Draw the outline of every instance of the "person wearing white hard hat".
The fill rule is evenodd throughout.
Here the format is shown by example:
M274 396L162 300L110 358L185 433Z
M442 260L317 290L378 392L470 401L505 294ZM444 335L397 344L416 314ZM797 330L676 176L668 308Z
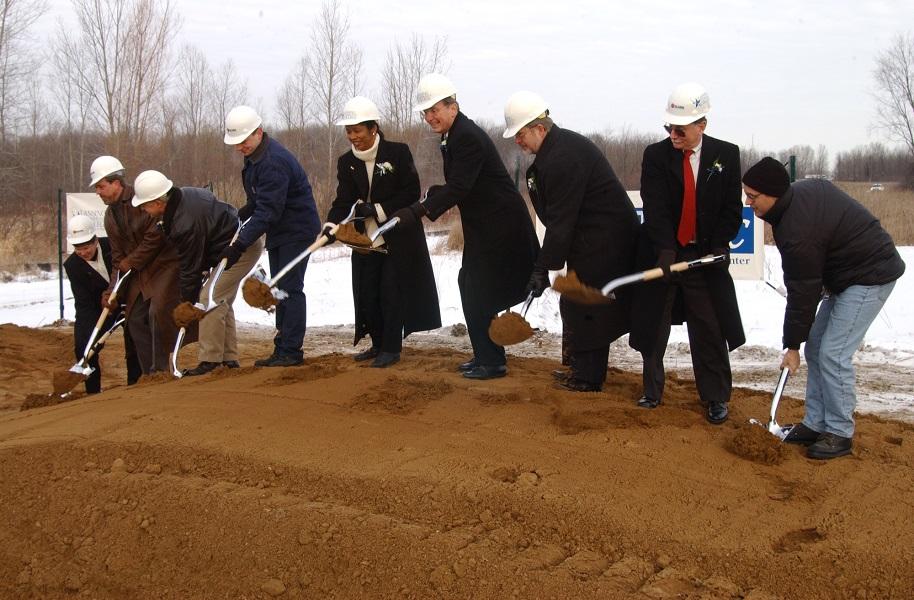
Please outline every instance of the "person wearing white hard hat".
M663 116L669 137L646 148L643 155L641 185L644 220L637 254L638 268L661 267L665 273L663 280L635 286L630 345L643 354L643 395L637 403L643 408L655 408L661 404L665 378L663 359L672 323L686 321L697 392L708 422L717 425L727 420L732 381L728 352L743 344L745 339L733 282L729 272L729 243L737 234L742 222L742 212L739 147L706 135L707 116L711 108L708 94L700 84L690 82L677 86L670 95ZM675 262L694 260L710 254L727 256L725 263L670 275L669 266Z
M271 272L277 273L306 249L320 232L320 222L310 183L302 166L293 154L264 131L261 117L249 106L237 106L226 115L224 142L243 155L242 183L248 200L239 211L239 218L246 223L236 240L225 248L219 258L226 258L229 267L233 266L260 236L264 236ZM255 361L255 366L283 367L303 364L303 341L305 333L307 308L303 285L308 258L293 267L278 283L277 288L287 294L276 306L276 332L272 355Z
M94 220L86 215L76 215L69 219L67 227L67 242L74 247L73 253L68 256L63 264L73 295L75 312L74 327L74 353L77 360L81 359L93 330L102 312L101 297L109 284L112 261L109 242L106 237L96 237ZM128 385L135 383L142 373L132 343L125 330L125 352ZM94 370L84 382L87 395L101 392L101 369L98 350L87 362ZM111 327L120 314L119 306L103 324L103 330Z
M122 275L131 270L131 275L120 292L120 299L126 301L127 331L132 338L143 374L149 374L167 369L169 354L174 345L178 331L171 318L171 313L178 302L178 256L174 249L166 246L163 234L156 226L156 222L143 211L131 204L134 193L133 187L127 183L124 166L113 156L100 156L90 166L90 184L107 206L104 223L112 251L112 273ZM113 287L116 277L111 277L108 294Z
M150 170L139 174L135 182L135 194L132 204L142 209L159 223L169 244L175 247L180 257L179 289L182 309L188 314L193 314L192 305L198 302L206 306L209 302L209 288L202 285L201 273L209 271L219 263L221 254L231 242L239 227L237 212L233 206L217 199L211 191L203 188L174 186L171 180L158 171ZM203 375L219 367L240 368L233 304L242 280L256 264L264 250L261 238L257 238L231 267L226 268L218 280L212 299L219 305L195 325L199 328L198 365L183 372L185 376Z
M453 83L444 75L433 73L424 76L419 82L415 110L421 111L427 124L440 138L445 184L429 187L425 200L394 213L406 223L425 216L434 221L455 206L459 208L464 238L463 258L458 280L467 328L473 350L473 358L457 367L466 378L483 380L506 376L507 372L505 350L488 336L489 325L497 313L523 301L524 293L538 249L538 242L526 204L511 180L494 144L485 131L461 112Z
M524 152L535 155L535 160L526 172L526 182L534 209L546 228L542 246L525 291L537 298L550 286L549 271L557 271L566 266L585 284L598 288L614 278L630 273L634 264L634 247L638 226L638 219L632 202L601 150L586 137L555 125L545 100L535 92L523 91L513 94L507 101L504 112L506 125L503 138L512 138ZM576 392L599 392L606 376L610 343L629 331L630 305L628 296L624 290L617 294L616 301L608 305L582 305L560 298L563 333L570 350L570 375L555 385Z
M371 340L370 348L353 356L356 361L371 361L371 367L387 368L400 360L403 338L413 332L434 329L441 326L437 289L422 224L414 221L410 226L396 227L382 236L384 244L369 251L359 250L352 253L352 276L355 313L355 345L367 334ZM345 105L342 118L336 123L344 128L352 148L338 158L336 196L329 211L325 228L332 227L347 216L355 204L356 227L363 223L369 234L389 219L389 215L418 201L420 194L419 178L409 146L387 140L379 126L380 115L376 105L368 98L356 96Z

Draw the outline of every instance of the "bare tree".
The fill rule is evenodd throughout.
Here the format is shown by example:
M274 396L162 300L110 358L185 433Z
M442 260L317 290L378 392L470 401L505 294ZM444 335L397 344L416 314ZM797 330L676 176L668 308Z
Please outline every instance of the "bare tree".
M430 44L419 36L414 34L408 43L396 43L389 48L382 76L382 111L390 128L399 132L403 132L420 121L418 114L413 109L415 92L421 77L430 72L446 72L448 68L446 38L435 38Z
M222 124L227 113L234 107L246 103L248 95L248 87L246 81L241 80L234 63L230 58L215 72L211 111L212 115L212 122L217 125L217 129L222 129Z
M277 108L284 128L290 130L303 130L307 124L312 111L310 91L310 63L307 56L302 56L296 63L284 82L279 91L277 99Z
M896 36L891 45L878 56L874 75L876 83L877 119L878 125L889 133L892 138L904 144L912 160L914 160L914 35L910 34Z
M46 0L0 0L0 143L6 144L7 136L14 130L13 122L17 116L28 116L15 114L16 110L27 103L30 92L28 83L37 66L38 58L36 53L30 51L28 41L28 30L44 13L48 7Z
M177 122L179 130L192 138L198 137L206 126L208 113L212 104L209 100L213 90L213 75L206 57L202 50L192 45L184 45L178 62L177 77L177 86L174 97L177 110Z

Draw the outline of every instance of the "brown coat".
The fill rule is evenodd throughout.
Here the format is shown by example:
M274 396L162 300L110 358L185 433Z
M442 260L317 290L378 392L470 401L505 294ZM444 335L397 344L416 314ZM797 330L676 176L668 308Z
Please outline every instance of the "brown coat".
M133 207L131 203L134 193L132 186L126 186L118 202L108 206L105 215L105 228L110 241L112 256L112 271L133 269L125 291L120 292L127 305L126 314L130 314L136 299L141 295L150 300L150 311L154 313L161 337L160 342L170 348L174 346L178 331L172 317L172 311L180 301L178 284L179 268L179 257L174 246L166 244L163 232L159 230L154 219L139 207ZM196 340L196 326L187 332L185 344ZM111 277L112 287L115 278Z

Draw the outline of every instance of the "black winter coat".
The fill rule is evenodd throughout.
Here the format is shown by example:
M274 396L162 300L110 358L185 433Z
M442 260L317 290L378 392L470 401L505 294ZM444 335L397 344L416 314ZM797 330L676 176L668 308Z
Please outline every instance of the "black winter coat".
M442 148L445 185L432 188L424 204L430 219L434 221L452 207L457 206L460 212L464 237L461 279L469 286L481 305L494 313L524 301L524 293L538 249L538 243L531 218L523 199L514 186L492 141L483 129L459 111L447 135L442 137Z
M704 134L702 142L696 189L697 228L696 241L702 255L718 252L729 253L729 243L738 233L742 217L742 196L739 147ZM677 250L677 232L682 210L683 184L683 153L673 147L671 140L667 138L646 148L643 157L641 179L641 195L644 212L644 223L640 231L636 256L636 270L644 270L655 267L660 250ZM706 281L712 297L715 312L731 351L746 342L733 281L728 271L729 261L726 266L703 267L700 272ZM629 344L643 353L652 350L668 284L661 280L637 285L633 289L632 329ZM681 315L673 321L682 322L681 309L673 313Z
M546 227L543 245L536 262L538 267L559 271L567 262L568 270L574 270L583 283L600 288L613 278L628 274L633 270L638 219L631 200L603 154L589 139L575 132L552 126L526 175L531 200L538 216ZM564 327L570 335L569 343L575 351L592 350L606 345L629 331L630 303L621 289L616 302L607 306L587 306L568 302L561 305Z
M807 340L823 290L837 294L854 285L872 286L885 284L897 280L905 272L905 266L891 237L869 211L854 199L829 182L821 180L805 180L792 184L789 189L762 218L772 224L775 242L781 255L787 298L783 334L784 348L797 349Z
M309 180L301 165L292 153L265 133L259 147L249 156L245 158L242 179L248 203L240 210L244 220L250 217L235 244L246 249L261 235L266 234L265 245L268 250L290 242L313 241L320 230L320 223Z
M68 256L63 265L69 280L74 299L75 314L74 337L77 353L81 356L90 335L102 311L101 301L102 293L109 288L109 284L89 263L74 253ZM110 245L108 238L100 237L99 242L104 264L110 274L112 265ZM105 325L110 325L113 321L113 315Z
M202 285L202 274L217 264L219 255L230 242L239 226L236 208L226 203L219 201L210 191L202 188L185 187L174 189L169 198L161 225L169 243L175 247L180 259L179 286L182 301L197 302Z
M384 214L389 217L395 212L418 201L420 193L419 179L410 150L406 144L388 141L382 138L379 142L370 189L365 163L349 151L339 157L337 168L337 192L327 217L328 222L337 223L345 217L357 200L369 201L380 206ZM400 302L403 307L404 337L413 332L434 329L441 326L437 289L421 220L417 220L415 227L395 227L383 235L388 252L387 260L393 260L401 295ZM364 294L359 288L360 270L365 263L354 256L352 261L353 293L356 319L355 344L368 332L367 323L360 318ZM391 170L378 166L387 163Z

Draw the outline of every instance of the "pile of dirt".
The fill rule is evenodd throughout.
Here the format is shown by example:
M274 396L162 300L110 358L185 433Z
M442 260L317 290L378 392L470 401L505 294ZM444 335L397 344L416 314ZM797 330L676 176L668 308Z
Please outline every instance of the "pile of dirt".
M191 324L202 319L206 312L202 309L189 302L182 302L175 307L172 314L173 321L179 328L186 327Z
M249 277L244 282L242 289L242 294L244 299L250 306L266 310L270 310L277 305L277 300L273 295L270 287L255 277Z
M608 297L603 295L599 290L585 284L579 279L574 271L568 271L567 275L558 275L552 285L553 290L569 300L581 304L605 304L611 301Z
M768 432L766 428L757 425L747 424L739 427L728 447L733 453L744 458L769 465L780 465L789 455L789 448L776 436Z
M52 379L53 394L58 396L71 390L87 378L81 373L75 373L68 370L59 370L54 372Z
M637 408L641 372L612 368L601 393L580 394L554 389L550 371L558 366L558 343L553 360L529 343L518 347L529 356L510 356L508 377L487 381L466 380L454 368L469 357L469 341L441 332L409 336L399 363L387 369L363 368L351 359L351 328L309 328L302 367L221 369L204 377L145 379L145 386L119 386L126 374L113 363L124 355L110 343L102 354L104 393L62 404L0 415L0 482L0 564L0 598L568 598L741 599L914 598L914 504L914 425L860 414L853 456L828 461L807 460L801 448L782 445L775 461L763 446L774 438L747 420L768 413L773 366L754 376L768 391L743 388L736 370L730 421L719 427L707 424L692 380L670 370L663 405L651 411ZM68 332L0 327L0 394L46 393L52 367L60 367L60 349L73 344ZM271 329L240 331L241 363L246 365L272 351ZM797 421L803 404L788 394L781 400L780 421Z
M520 343L530 338L533 334L533 330L529 323L518 313L507 311L492 320L489 327L488 332L491 339L496 343L503 346L507 346Z
M372 245L372 240L366 235L358 231L353 223L349 222L339 226L335 235L338 241L343 243L362 248L370 248Z

